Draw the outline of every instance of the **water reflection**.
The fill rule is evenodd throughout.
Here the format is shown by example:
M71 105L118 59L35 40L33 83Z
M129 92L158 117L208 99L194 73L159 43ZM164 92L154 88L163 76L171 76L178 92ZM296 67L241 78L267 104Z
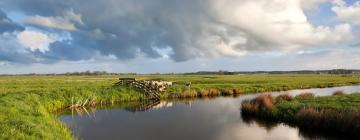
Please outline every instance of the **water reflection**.
M173 103L169 101L152 100L144 102L142 102L144 103L138 106L134 106L125 108L125 110L127 110L131 112L141 112L146 111L152 109L158 109L165 108L173 106Z
M85 107L71 108L67 109L62 112L61 113L62 116L69 115L71 114L72 118L77 117L84 117L91 118L95 119L98 112L96 111L106 110L117 109L121 109L134 113L139 112L143 112L165 108L169 108L173 106L173 102L171 101L170 101L150 100L149 101L137 102L129 103L123 104L125 103L114 104L116 105L110 105L95 107L94 106L90 107ZM182 103L186 105L191 106L191 100L184 100L182 101L178 101L176 102Z
M286 125L282 124L277 125L270 129L264 129L263 126L256 124L257 123L252 124L236 123L237 124L230 125L224 128L222 131L221 136L220 134L218 140L301 140L305 138L300 137L297 129L296 128L292 128Z
M242 119L245 124L250 127L255 125L256 126L263 128L268 132L266 133L272 133L272 131L278 131L279 128L283 128L285 126L292 129L297 130L298 135L297 137L301 139L318 140L324 140L322 139L331 140L335 140L352 139L356 139L358 138L350 137L348 136L335 133L331 133L318 130L312 130L300 128L298 128L295 126L293 126L290 124L279 123L258 118L241 114ZM291 138L294 139L296 139L296 137ZM284 132L288 132L290 131L286 131ZM283 133L287 135L289 134Z
M109 139L140 140L170 140L229 140L245 140L250 139L255 140L272 139L276 140L287 139L336 139L339 137L326 135L313 130L313 133L281 123L273 123L244 116L242 116L239 109L242 101L256 97L258 94L253 95L244 95L236 98L230 97L225 97L202 99L141 102L134 102L117 104L110 106L99 106L95 108L84 108L64 111L59 117L61 121L65 122L72 131L79 139L94 140L99 139L104 140ZM302 92L312 92L319 96L330 95L337 90L341 90L347 93L360 92L360 86L355 86L351 87L332 88L324 89L298 90L287 91L290 95L295 95ZM271 94L277 95L284 92L275 92Z

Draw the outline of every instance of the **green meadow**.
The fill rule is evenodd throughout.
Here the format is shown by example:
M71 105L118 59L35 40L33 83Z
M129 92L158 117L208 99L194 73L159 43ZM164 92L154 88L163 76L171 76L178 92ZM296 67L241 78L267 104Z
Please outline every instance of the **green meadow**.
M160 96L164 99L175 98L198 98L210 96L216 96L237 95L264 92L305 88L343 86L346 85L356 85L360 84L360 77L356 76L330 75L190 75L125 75L121 76L0 76L0 139L76 139L68 128L62 123L57 118L56 112L69 107L74 104L95 105L102 104L113 104L134 101L147 100L145 96L136 89L129 87L112 87L119 77L134 77L138 79L156 79L160 80L173 81L175 84ZM183 86L187 81L192 83L190 87Z

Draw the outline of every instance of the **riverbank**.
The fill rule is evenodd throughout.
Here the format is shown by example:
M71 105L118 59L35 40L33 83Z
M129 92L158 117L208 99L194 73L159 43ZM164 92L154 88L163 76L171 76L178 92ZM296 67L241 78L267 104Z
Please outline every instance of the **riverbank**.
M209 75L203 76L180 76L154 77L161 80L172 81L176 84L166 91L168 92L162 94L162 98L191 98L206 97L229 96L237 96L242 94L257 93L284 91L295 89L321 88L342 86L351 85L359 85L360 78L355 76L337 75L223 75L219 76ZM192 84L190 88L184 86L183 82L191 82Z
M255 117L263 120L275 122L284 122L293 125L299 126L303 130L319 130L345 136L354 137L359 136L360 124L360 94L356 94L344 95L340 92L336 92L333 96L315 97L310 93L304 93L294 97L287 95L281 95L275 98L269 95L261 95L254 99L245 101L241 104L241 112L244 117Z
M54 112L60 109L68 107L74 104L84 104L88 105L105 104L113 104L117 102L121 102L145 100L145 97L135 89L128 87L111 87L117 80L118 76L6 76L0 78L0 139L74 139L74 137L65 125L58 120ZM170 81L174 81L175 85L162 95L162 99L169 98L182 98L212 96L228 95L228 93L218 91L238 91L232 94L237 93L241 94L271 91L287 90L299 88L328 87L360 84L360 79L357 77L349 77L330 75L250 75L228 76L193 76L171 75L153 75L151 76L136 76L137 78L148 79L160 79ZM183 86L183 82L193 82L190 88ZM209 92L197 92L200 91L212 91L215 93Z

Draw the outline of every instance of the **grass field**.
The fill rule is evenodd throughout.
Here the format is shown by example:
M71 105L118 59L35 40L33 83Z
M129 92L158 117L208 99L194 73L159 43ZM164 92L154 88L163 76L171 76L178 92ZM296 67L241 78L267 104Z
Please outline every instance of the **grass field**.
M145 97L135 89L128 87L111 87L117 80L118 76L4 76L0 78L0 139L74 139L70 131L58 120L54 112L67 107L75 103L100 104L112 104L118 102L145 100ZM198 76L174 75L139 75L134 77L141 79L158 79L176 82L170 89L163 93L162 98L182 98L212 96L252 93L271 91L277 91L301 88L326 87L360 84L360 78L351 76L321 75L228 75L216 76L212 75ZM183 85L186 81L193 83L190 88Z
M344 95L337 91L333 96L315 97L310 93L304 93L294 97L283 95L276 98L272 97L269 95L261 95L255 99L243 102L241 108L243 117L256 117L265 120L283 122L298 126L302 129L313 130L321 130L331 132L334 134L343 135L354 137L359 136L360 125L360 94L356 94Z

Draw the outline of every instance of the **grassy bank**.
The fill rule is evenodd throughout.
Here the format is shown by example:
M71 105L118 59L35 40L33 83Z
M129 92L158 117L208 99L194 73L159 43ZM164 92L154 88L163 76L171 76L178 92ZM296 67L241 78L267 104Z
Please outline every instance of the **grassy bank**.
M54 112L60 109L70 106L72 104L89 102L87 103L106 104L110 104L125 101L134 101L143 99L143 96L134 89L125 87L113 88L111 86L113 81L105 77L98 78L92 77L1 77L0 110L0 139L74 139L74 138L65 125L58 121Z
M103 104L111 104L119 102L143 100L144 96L135 89L127 87L111 87L117 80L118 76L6 76L0 78L0 139L74 139L71 133L56 117L55 112L60 109L65 108L77 103L90 105ZM351 85L360 83L359 77L349 77L329 75L245 75L219 76L208 76L148 75L134 77L141 79L158 79L176 82L175 85L162 95L162 98L182 98L239 94L272 91L286 90L298 88L325 87L334 86ZM183 86L183 82L192 82L191 88Z
M248 117L250 116L259 118L264 120L268 120L278 122L285 122L299 127L304 130L321 130L334 133L335 134L351 136L359 136L360 124L360 94L342 95L339 91L332 96L320 97L315 97L310 93L301 94L295 97L284 95L274 98L269 95L261 95L255 99L243 102L241 107L242 115Z

